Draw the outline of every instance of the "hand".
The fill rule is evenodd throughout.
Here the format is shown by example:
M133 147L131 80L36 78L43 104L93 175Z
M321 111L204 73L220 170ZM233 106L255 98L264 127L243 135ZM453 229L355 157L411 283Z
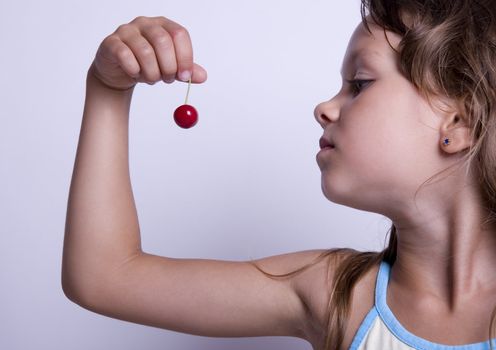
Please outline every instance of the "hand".
M188 70L191 74L191 83L201 83L207 80L207 73L205 69L193 62L193 53L191 40L188 31L180 25L164 17L149 17L139 16L129 23L119 26L115 32L105 38L99 46L94 60L87 74L92 74L105 85L110 88L118 90L127 90L133 88L139 81L152 85L161 80L167 83L172 83L176 79L188 81L188 77L183 78L182 74Z

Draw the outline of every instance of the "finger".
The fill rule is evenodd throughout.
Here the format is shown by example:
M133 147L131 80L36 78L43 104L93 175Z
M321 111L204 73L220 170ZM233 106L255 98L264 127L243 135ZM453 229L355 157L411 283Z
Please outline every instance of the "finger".
M192 83L202 83L207 80L207 72L204 68L199 65L195 63L194 62L193 74L191 80Z
M150 43L143 37L139 31L133 31L120 35L122 41L130 48L140 64L140 76L141 80L149 84L153 84L162 79L154 49Z
M173 40L165 29L159 25L150 25L141 29L142 35L153 45L158 62L159 68L161 72L162 80L169 83L175 80L177 69L176 57Z
M139 76L140 66L135 56L132 51L118 36L114 35L110 35L104 39L100 46L101 53L100 57L104 60L116 62L120 66L123 71L131 77L136 78Z
M173 21L164 17L156 17L156 18L163 28L168 32L174 43L175 54L177 63L177 79L184 81L188 81L189 77L192 75L194 67L193 62L193 51L191 39L189 33L185 28Z

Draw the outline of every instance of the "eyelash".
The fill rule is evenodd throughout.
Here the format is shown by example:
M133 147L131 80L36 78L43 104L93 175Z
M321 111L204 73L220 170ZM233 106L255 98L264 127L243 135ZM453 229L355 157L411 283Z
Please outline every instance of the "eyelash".
M351 80L347 82L351 85L351 90L354 96L355 96L362 91L363 87L361 90L358 86L360 84L366 84L372 81L373 80L362 80L356 79L358 80Z

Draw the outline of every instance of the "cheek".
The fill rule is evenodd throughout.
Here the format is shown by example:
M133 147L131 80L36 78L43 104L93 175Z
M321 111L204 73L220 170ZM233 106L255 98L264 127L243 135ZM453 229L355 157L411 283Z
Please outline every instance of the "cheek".
M349 176L349 180L361 187L360 183L367 186L373 185L377 188L387 189L393 186L408 186L408 180L417 177L421 164L419 160L426 149L417 143L423 142L419 129L422 127L418 117L420 112L417 97L399 86L397 91L404 91L401 95L389 89L381 89L367 95L353 106L353 110L349 110L342 121L342 137L339 141L343 169Z
M338 143L346 154L348 156L353 159L366 161L373 160L377 161L381 157L386 155L384 151L387 150L394 152L398 139L402 138L400 130L402 126L398 114L398 108L384 96L377 96L377 94L369 94L355 104L342 119L342 133Z
M388 84L387 88L381 87L353 102L347 110L343 112L336 130L337 151L330 160L328 169L323 173L322 184L324 193L330 200L360 209L369 210L382 201L394 202L406 197L410 198L420 186L424 182L438 170L438 129L435 123L426 123L426 120L435 120L431 110L409 83L400 82L400 84Z

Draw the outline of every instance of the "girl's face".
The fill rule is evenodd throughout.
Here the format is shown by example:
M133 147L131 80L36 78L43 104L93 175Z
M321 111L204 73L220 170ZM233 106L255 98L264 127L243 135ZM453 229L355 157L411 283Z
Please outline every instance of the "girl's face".
M334 144L336 148L323 150L317 154L316 159L322 174L322 189L326 197L331 201L359 209L393 216L411 205L415 192L424 181L443 168L442 160L443 152L440 148L439 141L442 136L439 131L442 121L440 111L433 110L417 91L411 82L402 75L399 68L397 54L389 45L382 28L376 25L369 19L372 36L360 22L352 36L345 55L341 74L343 79L342 88L333 98L316 106L314 113L317 120L323 129L323 137ZM401 37L390 32L386 32L390 43L396 50Z

